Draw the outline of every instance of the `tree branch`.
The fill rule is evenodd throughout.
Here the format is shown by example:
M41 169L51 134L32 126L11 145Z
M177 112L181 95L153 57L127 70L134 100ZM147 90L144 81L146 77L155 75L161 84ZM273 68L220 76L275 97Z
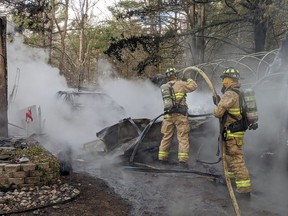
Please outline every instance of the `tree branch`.
M232 9L232 11L234 11L237 15L238 13L236 9L234 8L236 7L232 7L234 6L229 2L226 0L225 1L225 3L228 8Z

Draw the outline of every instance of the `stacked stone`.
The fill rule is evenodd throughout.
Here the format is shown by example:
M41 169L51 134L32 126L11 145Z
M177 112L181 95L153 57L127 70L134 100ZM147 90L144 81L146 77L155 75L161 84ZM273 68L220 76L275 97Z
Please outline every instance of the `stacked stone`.
M26 187L40 186L48 183L49 182L54 182L58 179L54 172L50 169L49 162L43 162L45 163L41 163L33 164L35 163L13 164L6 164L4 163L0 164L0 187L4 188L8 186L13 188Z
M67 184L63 184L60 180L60 167L59 160L48 152L44 151L38 151L42 148L37 148L38 142L32 139L0 139L0 215L7 214L17 213L29 210L34 210L39 208L69 201L79 195L80 191L77 189ZM30 147L31 152L24 152Z
M16 148L12 147L0 147L0 163L9 163L11 159L15 154Z

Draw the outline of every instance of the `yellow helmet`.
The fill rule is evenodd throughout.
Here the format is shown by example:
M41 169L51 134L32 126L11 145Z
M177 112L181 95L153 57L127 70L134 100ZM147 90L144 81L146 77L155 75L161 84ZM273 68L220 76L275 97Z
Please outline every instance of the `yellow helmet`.
M165 73L166 77L170 77L171 76L176 75L176 68L171 68L173 67L166 69Z
M226 68L223 73L220 77L223 79L223 78L227 77L235 79L240 79L240 75L239 70L238 70L233 67L228 67L230 68Z

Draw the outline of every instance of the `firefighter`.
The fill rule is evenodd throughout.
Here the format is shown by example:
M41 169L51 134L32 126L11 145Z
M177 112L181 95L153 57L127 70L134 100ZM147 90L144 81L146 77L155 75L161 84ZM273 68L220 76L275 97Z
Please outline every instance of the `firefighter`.
M189 135L190 127L188 117L188 107L186 101L186 93L194 92L197 88L197 83L190 78L185 81L179 80L177 78L177 73L175 68L168 68L165 73L168 83L171 87L172 97L175 101L173 102L174 106L169 110L165 110L166 114L164 115L164 119L162 123L161 130L163 137L160 144L158 155L158 159L163 163L167 163L168 161L169 152L175 130L177 133L177 137L179 145L178 148L178 157L179 165L184 168L188 168L189 150L190 149L189 142Z
M245 163L244 156L243 148L245 131L242 127L241 122L242 117L240 108L239 97L239 93L241 85L239 81L240 77L239 71L232 67L226 69L221 76L223 86L221 91L223 95L221 99L217 94L217 100L213 95L213 101L216 106L216 100L220 102L218 104L214 110L214 116L221 120L221 132L223 139L226 151L226 157L228 169L228 177L235 179L236 186L236 190L238 193L250 195L251 189L251 183L248 170Z

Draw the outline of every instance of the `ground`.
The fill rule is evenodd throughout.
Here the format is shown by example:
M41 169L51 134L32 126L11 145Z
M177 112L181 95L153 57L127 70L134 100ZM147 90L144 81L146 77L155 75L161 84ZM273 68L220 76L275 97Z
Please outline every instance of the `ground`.
M61 216L65 215L74 216L104 216L128 216L131 206L128 201L122 198L111 189L107 185L103 180L93 177L92 177L87 174L77 173L73 173L68 176L63 176L63 182L66 182L71 185L78 188L81 192L79 196L73 200L66 203L40 209L12 215L17 216L32 216L38 215Z

